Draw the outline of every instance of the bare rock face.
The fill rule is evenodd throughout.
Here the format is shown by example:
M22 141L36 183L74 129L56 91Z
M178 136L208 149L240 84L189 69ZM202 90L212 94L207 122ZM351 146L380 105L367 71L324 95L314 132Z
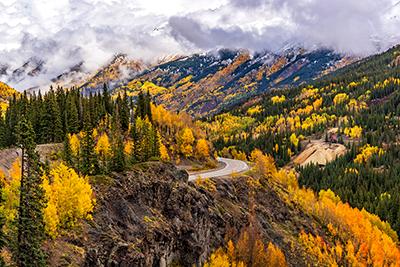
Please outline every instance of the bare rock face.
M397 56L397 57L393 62L394 67L399 67L400 65L400 56Z
M114 185L103 195L97 199L98 208L96 212L94 225L89 234L91 239L86 260L86 266L164 266L168 263L178 261L187 266L198 263L208 255L210 248L211 231L210 227L214 221L222 223L222 218L208 211L213 204L211 198L187 184L188 176L186 172L176 170L174 166L155 163L147 163L139 166L139 168L129 173L113 175Z
M97 202L93 221L85 225L82 235L72 242L83 248L85 252L84 266L172 266L201 266L213 250L225 244L228 239L236 239L241 229L249 224L249 207L253 205L262 236L266 243L270 241L278 245L285 253L290 266L306 266L304 250L296 243L299 232L303 229L308 232L322 234L314 220L285 202L277 194L267 183L252 189L246 177L212 179L215 188L211 189L188 181L188 173L176 169L173 165L153 162L137 165L134 170L121 174L114 174L109 181L95 186Z

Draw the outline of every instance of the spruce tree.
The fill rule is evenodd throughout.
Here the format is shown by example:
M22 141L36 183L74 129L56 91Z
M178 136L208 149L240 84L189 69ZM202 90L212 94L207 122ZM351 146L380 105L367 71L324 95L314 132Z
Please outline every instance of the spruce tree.
M138 96L136 108L135 113L135 118L139 117L143 119L144 119L145 115L145 101L144 96L142 91L141 91Z
M80 168L82 173L86 175L91 175L96 174L98 170L98 166L97 157L94 150L95 146L95 142L93 136L93 130L90 125L89 120L89 114L87 113L86 112L85 117L83 136L81 144L80 163L81 161Z
M123 132L125 132L127 131L129 127L130 117L130 110L128 102L128 98L125 91L124 95L122 99L119 98L120 101L116 103L119 104L119 113L121 128Z
M111 114L112 114L112 107L111 98L109 94L107 85L104 82L103 87L103 98L104 106L106 113Z
M72 151L70 143L68 134L66 134L64 138L64 149L63 154L65 162L70 166L73 166L72 153Z
M46 266L45 255L42 249L42 244L45 238L44 229L43 210L45 206L45 194L42 185L42 174L39 157L35 151L36 146L35 141L35 135L31 123L23 117L17 125L17 143L22 151L22 171L20 191L20 201L18 213L18 231L16 260L19 266Z
M79 130L79 118L78 109L75 101L74 96L72 93L68 93L66 102L65 119L65 126L67 133L77 133Z
M5 128L5 124L2 113L2 111L0 108L0 148L2 148L6 146L5 133L6 135Z
M152 120L151 103L151 96L149 91L147 91L147 93L145 97L144 98L144 116L148 116L147 117L151 122Z
M133 158L134 162L138 162L142 161L144 157L143 152L143 142L142 136L143 120L139 117L134 120L134 122L132 126L132 136L134 144L133 154Z
M50 142L61 142L63 139L63 135L62 122L60 109L57 101L54 92L51 92L49 99L48 108L48 110L51 114L52 131L51 138Z
M124 170L125 168L125 161L124 148L123 135L121 129L120 123L119 110L118 106L116 106L113 118L112 125L112 152L111 167L112 171L120 172Z

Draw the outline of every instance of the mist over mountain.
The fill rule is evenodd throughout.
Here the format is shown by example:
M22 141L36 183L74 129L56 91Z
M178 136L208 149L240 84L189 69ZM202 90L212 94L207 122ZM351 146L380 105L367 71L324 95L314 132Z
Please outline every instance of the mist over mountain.
M260 0L244 1L236 0L198 1L191 3L181 0L170 1L163 3L142 0L133 2L125 0L105 1L90 0L36 1L7 0L0 3L2 40L0 47L0 79L19 90L48 86L54 79L73 70L78 77L70 77L73 82L78 82L84 77L89 76L112 59L117 54L127 54L130 58L152 65L160 59L173 55L186 55L223 48L238 49L245 48L253 53L267 50L276 53L286 46L301 47L311 51L321 47L331 49L339 53L361 56L372 54L387 49L399 40L398 29L400 25L398 2L392 0L374 1L315 1L290 1Z

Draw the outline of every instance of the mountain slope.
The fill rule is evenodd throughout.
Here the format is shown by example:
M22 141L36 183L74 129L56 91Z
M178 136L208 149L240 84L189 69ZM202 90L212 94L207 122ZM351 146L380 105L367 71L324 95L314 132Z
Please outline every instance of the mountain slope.
M282 172L277 172L274 166L267 163L265 170L271 174L244 176L202 180L187 183L188 175L183 171L178 171L173 165L153 162L137 165L130 171L97 180L93 178L92 182L95 186L97 202L94 218L78 231L49 242L49 261L56 267L73 261L75 265L94 266L111 265L142 266L191 266L197 263L200 267L218 247L224 247L228 240L237 241L244 229L248 229L248 240L255 238L265 244L274 243L284 254L289 266L324 266L327 262L342 265L365 262L369 259L376 264L383 258L389 262L400 260L400 252L396 245L397 236L389 227L375 216L352 208L344 204L330 191L321 192L317 198L310 190L296 188L296 182ZM250 246L243 245L247 254L260 251ZM373 234L376 241L367 244L363 244ZM285 182L274 180L278 178L290 179Z
M8 99L13 95L18 93L16 90L4 83L0 82L0 110L5 110L8 104Z
M313 83L285 90L273 90L264 94L256 99L252 99L212 118L202 123L205 130L219 152L222 156L245 157L243 154L250 156L255 147L273 156L279 166L288 168L296 164L296 155L309 150L311 145L316 143L318 149L310 150L318 156L329 154L332 161L328 163L320 157L312 161L314 164L308 167L298 166L300 184L311 188L316 191L331 189L352 206L368 210L388 222L400 234L399 194L400 186L398 175L400 171L399 152L400 135L398 126L400 115L400 67L398 63L400 52L400 45L383 53L367 58L336 71ZM335 154L336 142L345 145L347 149L341 146L345 153Z
M138 73L142 71L146 68L146 65L142 62L130 59L126 55L122 54L118 54L107 64L103 67L98 70L95 74L88 79L80 86L86 94L90 92L94 93L99 91L103 89L104 82L108 87L109 89L113 89L118 86L130 79Z
M203 115L217 112L227 106L237 103L240 99L267 91L272 88L281 88L298 85L313 80L353 61L354 59L345 57L328 50L319 50L308 52L301 49L287 49L280 55L269 53L257 54L253 56L246 51L239 50L237 51L224 49L214 53L197 54L187 57L183 57L155 66L139 75L125 86L117 89L119 90L138 91L143 89L143 83L149 82L163 89L154 96L157 103L162 103L171 110L183 110L195 115Z

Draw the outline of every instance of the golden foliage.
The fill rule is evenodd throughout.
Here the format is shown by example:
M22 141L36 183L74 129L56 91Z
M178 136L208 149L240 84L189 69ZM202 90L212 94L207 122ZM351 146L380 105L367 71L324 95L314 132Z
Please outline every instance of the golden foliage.
M67 229L74 226L79 219L92 219L90 214L93 210L94 206L94 201L92 189L86 177L79 176L74 170L61 163L50 170L50 176L45 176L43 180L43 186L48 202L48 204L44 211L45 228L49 235L54 238L59 234L60 229Z
M280 95L282 96L275 96L271 97L271 100L273 104L277 104L285 102L286 98L285 95Z
M299 143L299 139L297 137L295 133L293 133L290 137L290 142L297 148Z
M349 100L349 96L345 93L340 93L336 95L333 100L335 106L336 105L342 104Z
M131 140L127 140L124 145L124 151L125 155L129 156L130 155L132 154L134 147L134 142Z
M215 192L216 190L216 185L214 181L208 178L203 179L199 177L195 180L195 184L200 187L208 191Z
M2 194L4 201L3 205L1 208L5 216L6 221L5 230L7 233L11 227L12 222L16 219L18 211L19 202L19 198L21 175L21 161L18 157L13 163L9 172L10 176L10 179L6 179L3 176L4 182L4 186Z
M329 244L321 237L303 233L300 234L300 240L309 252L316 257L321 264L326 262L335 266L341 265L360 266L397 266L400 262L400 251L396 244L397 240L397 235L390 227L388 223L382 221L375 215L373 215L364 210L359 210L341 202L340 199L331 192L322 192L318 195L320 196L309 202L304 204L312 207L312 209L308 209L313 215L321 218L323 223L328 226L331 234L338 237L335 244Z
M209 157L209 147L207 141L204 139L200 139L197 141L196 148L196 154L199 159L205 159Z
M167 147L163 144L161 142L160 147L160 158L164 161L169 161L170 159L170 158Z
M95 149L96 152L101 158L109 156L111 152L111 147L108 135L106 133L102 133L98 139Z
M212 253L208 262L206 262L204 266L214 267L219 266L247 266L262 267L266 266L277 267L283 267L287 266L285 255L279 248L270 242L266 246L260 238L258 231L257 231L251 227L242 230L236 246L230 239L227 244L227 248L219 248L214 252Z
M313 191L309 189L298 188L296 176L282 171L278 172L271 158L256 151L253 156L256 160L255 166L265 177L281 183L289 189L289 201L296 203L307 213L318 218L322 224L326 226L331 234L334 235L336 242L332 244L327 242L321 237L303 233L300 234L299 238L302 243L310 254L314 255L318 260L320 264L327 264L333 266L396 266L400 263L400 251L397 245L398 238L396 232L392 230L389 224L380 220L378 216L371 214L364 210L360 210L356 208L352 208L349 204L341 202L340 198L334 194L330 189L326 191L322 190L317 197ZM374 153L382 153L380 149L374 148ZM371 146L366 146L367 151L371 151ZM291 178L284 178L291 176Z
M374 155L379 155L379 156L383 155L384 152L383 149L379 148L375 146L372 146L368 144L361 148L360 152L356 157L354 160L354 162L360 164L365 163Z
M80 142L79 138L77 134L69 134L69 140L71 148L71 150L74 156L77 156L79 154L80 148Z
M247 110L247 114L250 116L256 115L261 113L262 111L262 107L259 105L255 105L257 106L251 107Z
M192 130L189 128L187 127L183 129L180 135L178 140L180 151L181 152L183 156L187 158L192 156L193 154L193 144L195 140Z
M4 111L7 109L8 105L8 99L14 95L14 94L19 95L19 93L14 89L7 85L7 84L0 82L0 111Z
M345 128L344 130L344 134L351 138L361 138L362 134L362 128L359 126L355 126L351 128Z

